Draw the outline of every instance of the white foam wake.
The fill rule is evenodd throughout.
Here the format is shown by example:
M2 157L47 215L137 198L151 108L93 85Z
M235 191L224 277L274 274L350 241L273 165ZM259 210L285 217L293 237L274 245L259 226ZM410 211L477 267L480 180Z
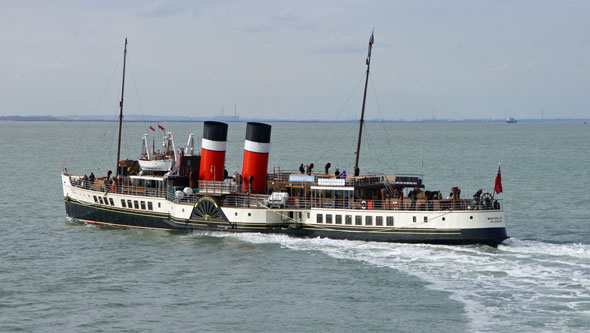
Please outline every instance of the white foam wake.
M451 298L464 304L473 331L488 331L511 330L518 326L523 330L580 330L590 325L590 246L583 244L557 244L511 239L497 249L493 249L486 246L446 246L421 244L417 245L333 240L327 239L302 239L279 235L245 234L219 234L210 234L219 237L231 237L254 244L275 243L292 250L319 251L335 258L363 261L375 265L395 269L415 276L429 283L430 288L450 292Z

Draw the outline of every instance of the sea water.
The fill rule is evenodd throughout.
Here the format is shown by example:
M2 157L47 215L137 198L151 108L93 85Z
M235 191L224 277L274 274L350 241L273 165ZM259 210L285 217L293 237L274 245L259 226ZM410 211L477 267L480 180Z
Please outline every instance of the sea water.
M579 122L555 123L367 123L359 163L362 172L422 174L427 188L447 194L454 185L461 188L463 197L469 197L480 188L491 193L500 162L504 193L495 196L502 199L509 239L497 248L480 245L457 246L393 244L322 239L299 239L281 235L241 234L201 232L189 233L92 227L66 220L60 174L64 166L72 173L103 175L116 164L116 123L43 122L0 122L0 166L3 191L0 200L0 331L281 331L300 332L333 331L390 331L409 332L468 331L590 331L590 152L590 126ZM351 174L354 163L358 123L273 123L269 169L293 170L312 161L319 172L327 162ZM154 134L158 146L163 132L151 133L147 124L131 123L124 126L121 158L136 158L140 152L142 133ZM230 123L226 164L229 173L241 172L245 123ZM202 134L202 123L165 123L166 130L172 130L177 144L184 145L189 133Z

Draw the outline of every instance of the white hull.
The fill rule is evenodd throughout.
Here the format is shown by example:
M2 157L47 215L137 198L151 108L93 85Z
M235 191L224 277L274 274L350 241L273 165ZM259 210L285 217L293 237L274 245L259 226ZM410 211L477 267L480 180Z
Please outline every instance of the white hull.
M294 233L295 228L302 231L302 235L324 235L328 237L340 235L334 238L373 240L378 240L389 235L401 234L405 236L400 241L447 243L439 240L445 235L459 237L462 233L493 229L506 231L503 210L456 210L434 211L346 209L304 208L289 208L275 209L261 206L241 207L215 206L222 212L220 219L209 219L195 216L200 200L215 201L207 196L195 196L196 202L175 202L162 197L154 197L104 192L72 186L68 175L62 175L64 195L67 204L74 204L78 208L71 211L71 216L90 224L160 229L199 229L225 231L280 232L278 225L287 233ZM454 239L451 243L457 244L463 243ZM125 220L131 215L136 216L131 220ZM129 208L129 203L137 203L137 209L133 204ZM89 212L95 210L99 213L94 215ZM157 220L157 224L148 221ZM430 238L436 235L437 239Z

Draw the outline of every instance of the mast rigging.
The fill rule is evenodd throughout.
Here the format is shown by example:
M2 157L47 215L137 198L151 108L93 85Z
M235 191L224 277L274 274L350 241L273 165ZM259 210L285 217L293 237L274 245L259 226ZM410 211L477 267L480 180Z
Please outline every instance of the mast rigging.
M361 142L363 125L364 121L364 115L367 91L370 68L371 52L374 41L374 29L369 39L368 54L366 61L367 68L366 73L366 80L365 85L362 105L362 109L360 121L359 133L357 146L355 162L354 173L355 176L358 176L360 171L358 165L360 153Z
M122 84L121 92L120 109L119 122L118 145L116 165L116 177L120 176L119 175L119 171L121 140L122 123L123 115L124 88L125 86L125 67L126 63L127 45L127 38L125 38L124 53L123 65Z

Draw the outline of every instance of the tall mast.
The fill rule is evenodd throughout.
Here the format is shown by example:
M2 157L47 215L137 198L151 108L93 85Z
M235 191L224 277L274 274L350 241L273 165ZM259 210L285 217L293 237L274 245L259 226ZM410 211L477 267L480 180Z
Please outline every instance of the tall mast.
M124 55L123 63L122 86L121 92L120 109L119 122L118 145L116 165L116 175L118 178L119 174L120 149L121 145L121 133L122 129L123 111L124 92L125 82L125 68L126 64L127 44L127 38L125 38Z
M356 177L359 169L358 165L360 153L361 142L364 119L364 115L366 98L368 82L370 67L371 54L372 46L374 42L374 30L369 38L368 55L366 61L367 68L366 73L366 79L363 98L362 109L360 121L359 133L356 154L355 164L354 171Z

